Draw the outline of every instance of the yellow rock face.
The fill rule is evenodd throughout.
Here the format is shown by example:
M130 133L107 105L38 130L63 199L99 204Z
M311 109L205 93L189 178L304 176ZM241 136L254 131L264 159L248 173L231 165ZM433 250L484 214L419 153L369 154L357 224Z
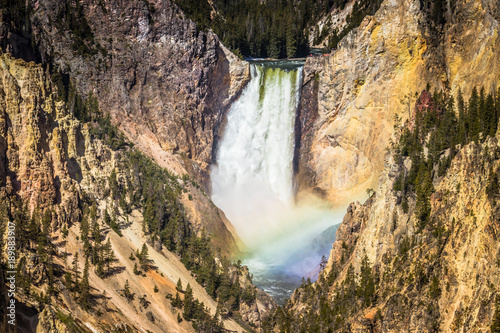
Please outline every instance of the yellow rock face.
M307 58L305 71L316 69L318 85L317 100L317 116L313 126L314 135L309 138L309 151L301 151L301 162L308 170L312 170L315 180L312 185L299 186L300 190L309 191L311 186L322 193L333 204L344 204L364 194L367 187L377 187L379 173L384 165L386 149L393 134L395 114L405 122L417 98L428 82L432 89L444 89L448 86L455 94L460 86L466 98L474 85L484 85L487 91L494 88L499 79L500 69L498 22L491 14L493 5L482 8L481 1L457 2L456 17L445 26L443 33L445 43L438 45L430 45L429 33L420 24L425 21L417 1L407 0L402 1L384 1L379 10L373 17L367 17L358 29L354 30L339 44L339 48L329 56L318 58ZM463 16L467 19L457 19Z

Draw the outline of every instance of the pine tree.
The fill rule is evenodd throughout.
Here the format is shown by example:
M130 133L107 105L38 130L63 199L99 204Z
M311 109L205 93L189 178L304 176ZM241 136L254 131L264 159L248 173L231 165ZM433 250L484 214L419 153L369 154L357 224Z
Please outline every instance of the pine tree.
M92 204L90 211L89 216L91 222L94 223L96 222L97 214L97 205L95 201L93 201Z
M180 277L177 282L176 289L177 291L181 292L183 291L182 287L182 283Z
M470 127L470 139L478 142L479 136L480 131L481 133L481 121L479 117L479 98L478 93L476 87L474 87L471 96L469 100L468 111L468 115Z
M179 292L176 292L176 296L172 301L172 306L174 307L181 308L182 306L182 302L179 295Z
M433 278L429 288L429 296L433 299L437 299L441 294L441 290L439 287L439 280L438 276L435 275Z
M37 206L32 215L32 216L28 229L28 236L30 247L31 249L35 243L36 245L36 241L40 232L40 230L39 226L37 222L39 219L40 214L39 207Z
M494 137L496 133L498 125L498 122L496 117L496 113L494 99L492 95L493 94L488 94L487 98L486 99L484 109L485 107L485 113L484 117L485 125L485 136L488 135Z
M75 253L72 263L73 267L74 281L76 286L78 286L79 273L78 268L78 253Z
M115 260L115 255L111 245L110 239L109 237L105 245L105 252L107 273L109 276L110 271L110 267L111 263Z
M141 269L146 270L147 270L148 266L148 249L146 244L143 244L140 255L139 261L141 265Z
M102 278L104 275L104 265L105 261L104 250L104 246L100 246L97 264L96 270L96 274L100 277Z
M120 194L119 205L123 212L125 214L129 213L128 205L127 204L125 200L125 195L123 192L121 196Z
M367 256L366 251L363 257L361 262L360 283L360 295L363 299L363 305L366 307L371 306L374 299L375 291L375 283L372 275L372 271L369 260Z
M115 213L113 211L113 216L110 222L110 225L111 229L115 231L121 238L122 235L119 226L117 222L117 217Z
M90 309L91 304L90 303L90 287L88 278L89 270L89 261L87 257L85 264L83 275L80 287L81 288L79 301L82 308L86 310Z
M463 145L467 142L469 126L468 117L467 118L466 108L461 89L459 89L457 99L457 105L459 116L458 142Z
M61 231L63 236L63 238L65 241L69 233L67 228L66 224L64 224Z
M65 281L65 285L68 290L71 290L72 288L72 276L70 272L69 271L65 273L64 277Z
M80 237L83 242L85 242L88 238L89 229L88 220L88 215L86 214L84 214L81 220L80 225Z
M118 188L118 184L117 180L116 173L115 169L113 169L110 175L109 180L109 186L111 193L112 200L113 199L115 199Z
M129 303L131 301L133 300L133 295L130 290L129 281L128 279L127 279L125 284L123 292L124 292L124 295Z
M195 308L194 307L194 303L193 292L191 287L189 283L188 282L186 289L184 297L184 319L189 320L191 319L194 313Z
M483 134L483 140L487 134L487 125L488 127L486 116L486 100L485 91L484 87L481 87L479 95L478 110L478 114L480 125L480 130Z
M268 57L276 59L279 58L280 54L279 39L278 41L277 31L276 27L273 25L270 31L270 40L268 45L267 52Z
M497 296L497 298L495 304L495 311L492 319L492 323L490 329L491 329L491 333L500 333L500 296Z
M92 238L95 244L100 244L101 242L101 232L99 224L97 220L96 219L93 223L92 234Z
M47 265L48 257L52 255L52 250L50 240L50 228L52 220L52 214L50 210L45 210L42 220L42 228L39 234L38 239L38 251L37 251L41 258L41 261Z
M110 226L111 224L111 218L107 209L106 207L104 215L104 221L106 225Z
M295 23L293 20L293 16L288 16L286 35L286 48L287 58L291 58L295 57L297 50L297 40L296 36Z

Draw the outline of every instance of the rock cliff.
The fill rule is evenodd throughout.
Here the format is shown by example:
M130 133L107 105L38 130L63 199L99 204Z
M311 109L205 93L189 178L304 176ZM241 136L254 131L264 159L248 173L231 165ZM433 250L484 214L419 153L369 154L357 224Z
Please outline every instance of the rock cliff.
M147 329L152 332L165 332L165 327L180 332L190 332L194 330L190 322L176 319L179 312L165 296L175 294L175 282L179 279L192 286L194 298L203 303L212 317L218 305L181 261L179 254L172 253L160 242L145 235L145 203L140 203L147 169L137 170L131 162L134 156L154 169L155 163L140 154L126 142L118 148L110 147L109 135L118 135L106 122L108 134L99 129L97 124L107 119L99 114L92 115L95 121L82 122L75 118L49 74L48 68L1 53L0 59L0 227L2 231L1 256L5 255L5 229L7 221L15 221L18 246L17 253L19 265L17 277L17 322L21 331L52 332L110 330L115 331ZM211 236L213 248L219 248L222 255L230 255L238 251L236 241L221 218L221 214L198 184L188 176L179 177L169 174L168 182L163 185L163 192L174 187L175 205L182 208L167 221L177 223L184 217L188 224L182 227L195 232L178 241L186 242L196 236ZM79 289L63 278L64 273L76 269L81 277L85 269L83 255L91 248L98 249L106 239L115 256L106 275L99 273L98 264L94 261L88 276L92 309L84 309ZM94 230L101 230L103 240L84 241L83 223L88 219L88 205L96 205ZM142 245L148 243L152 267L135 274L133 253L138 253ZM251 322L258 325L273 303L266 299L264 308L259 301L266 298L258 295L247 302L254 312ZM42 242L42 230L51 235L47 248L52 262L48 264L42 248L34 246ZM225 318L223 326L234 331L243 331L240 325L230 318ZM132 300L125 301L123 287L128 282L133 293ZM5 305L6 295L2 293L0 303ZM164 214L169 215L174 207L170 206ZM44 226L47 215L50 223ZM153 300L155 306L147 308ZM42 219L38 212L45 212Z
M45 0L27 3L26 15L29 20L25 28L29 33L16 30L14 24L9 24L9 16L4 14L0 41L6 51L17 57L30 60L38 58L43 63L49 63L64 75L67 85L70 81L84 97L90 93L98 98L101 108L111 114L113 120L132 142L163 166L169 167L178 174L188 172L205 182L207 169L212 157L212 150L216 145L220 127L226 110L245 84L249 76L248 65L242 62L224 47L213 33L201 31L170 1L77 1L63 2ZM31 44L33 50L29 52L26 43Z
M364 197L366 188L376 188L378 181L378 176L383 167L386 148L394 131L393 126L408 118L411 107L428 82L432 88L450 90L455 94L460 86L466 98L474 86L483 85L487 91L493 90L500 74L500 57L497 51L500 47L498 2L485 0L457 1L443 11L444 24L433 22L432 4L427 1L400 0L395 1L384 1L375 15L366 17L359 27L350 32L339 44L338 48L328 56L308 58L305 65L300 121L302 135L295 159L299 192L312 191L335 204L346 204L354 198Z
M305 284L296 290L289 303L285 305L285 315L275 314L275 321L285 326L287 316L293 314L288 321L296 330L303 329L324 332L329 328L321 322L330 322L338 331L407 332L478 332L489 331L494 317L500 315L500 308L496 303L500 281L500 245L498 238L500 231L500 207L497 197L491 193L492 175L500 166L500 131L495 138L489 138L483 144L473 143L460 148L444 176L434 178L434 192L430 198L431 223L422 228L416 216L415 196L409 198L409 210L401 206L402 192L393 189L398 175L410 166L411 162L407 158L401 170L390 157L381 174L379 189L363 204L357 202L350 205L339 229L327 264L318 281L311 285Z

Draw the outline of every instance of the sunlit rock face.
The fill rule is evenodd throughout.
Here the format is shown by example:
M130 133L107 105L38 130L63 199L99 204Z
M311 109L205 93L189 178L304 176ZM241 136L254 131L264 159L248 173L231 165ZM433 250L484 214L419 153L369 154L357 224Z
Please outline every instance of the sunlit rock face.
M247 82L249 72L247 64L241 61L224 47L213 33L200 31L171 1L102 1L97 4L93 1L85 0L70 4L52 0L42 0L32 4L29 19L32 42L39 60L44 63L53 63L56 69L69 76L81 95L85 96L91 93L98 98L101 109L110 113L113 120L131 141L160 164L179 174L189 172L202 182L207 180L207 170L212 158L212 148L221 122L228 107ZM29 46L30 41L16 36L6 24L0 27L0 45L7 45L5 49L16 57L31 60L36 57L23 42ZM70 29L70 19L76 20L83 30L87 28L90 32L82 37ZM82 12L82 17L69 17L67 12ZM58 18L58 23L54 24L54 18Z
M55 72L61 72L65 84L71 84L83 98L91 94L98 99L100 110L105 114L109 113L113 122L137 148L176 175L190 174L208 192L208 167L212 157L212 148L217 140L220 127L228 108L248 81L248 65L229 52L212 33L199 31L171 1L130 1L81 1L69 3L51 0L29 1L30 10L27 20L29 35L22 37L15 27L8 24L8 17L4 16L0 28L0 45L15 58L34 60L39 63L48 77ZM186 207L197 230L206 229L226 255L238 250L217 209L203 192L199 191L192 201L186 199ZM72 19L76 20L81 28L91 31L83 36L70 28ZM77 141L79 131L71 130L69 140ZM47 192L44 200L52 200L55 194ZM61 131L59 140L65 141L66 133ZM39 166L34 160L28 170ZM0 155L3 150L0 138ZM0 167L0 178L4 177ZM38 98L30 104L37 104ZM51 169L41 164L41 168ZM31 172L30 177L38 176Z
M383 165L389 140L393 134L396 114L404 122L409 116L409 111L428 82L432 90L450 89L455 95L460 86L467 99L473 86L484 86L487 91L495 87L500 71L498 22L499 16L498 4L493 1L458 1L445 15L447 23L441 27L436 27L426 9L422 8L419 1L407 0L403 1L384 1L375 15L364 19L361 25L346 36L330 56L308 58L304 68L304 84L300 106L299 143L296 160L297 170L297 180L300 192L313 192L327 199L334 204L350 202L353 198L360 197L368 187L375 188Z

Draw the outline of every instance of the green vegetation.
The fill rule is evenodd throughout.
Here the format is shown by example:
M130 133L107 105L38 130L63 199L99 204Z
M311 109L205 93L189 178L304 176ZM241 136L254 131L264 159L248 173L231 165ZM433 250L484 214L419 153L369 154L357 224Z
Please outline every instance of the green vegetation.
M100 300L89 284L89 274L93 268L98 277L103 279L121 271L124 267L113 267L115 257L111 243L110 230L121 236L121 229L128 224L129 213L134 209L143 213L143 229L149 243L155 246L163 246L176 254L197 279L220 304L220 310L215 317L210 316L203 305L196 300L189 300L184 318L200 329L215 332L221 331L220 320L222 311L226 317L239 310L240 300L247 302L255 300L254 288L242 288L239 283L240 267L232 264L212 248L209 236L203 230L200 236L194 231L180 199L184 190L177 178L128 144L118 129L111 124L109 115L103 116L95 96L80 97L69 77L53 68L52 81L57 93L56 98L65 103L68 111L82 123L81 131L89 130L92 140L99 140L116 155L116 165L107 175L95 180L97 185L103 187L98 197L83 190L79 192L77 209L74 213L77 218L75 226L71 219L58 225L56 205L42 209L37 207L31 214L28 209L28 205L15 194L8 194L4 191L0 191L0 229L5 230L8 221L15 221L20 258L16 283L25 296L34 298L43 304L50 304L63 292L73 295L83 309L98 315ZM57 239L54 234L61 230L63 242L67 242L71 230L78 232L76 240L83 250L72 253L56 253L55 246ZM145 243L140 252L130 256L131 260L139 259L134 264L134 273L139 275L155 266L148 258L148 247ZM29 270L27 260L35 255L37 259L37 271L43 276L33 281L35 269ZM135 301L128 280L123 289L123 295L130 302ZM54 256L70 265L70 270L54 262ZM178 294L171 304L185 304ZM197 184L186 175L184 179L199 189ZM47 292L36 294L31 288L42 289ZM97 207L106 200L106 208L102 210ZM82 181L81 177L74 177L77 182ZM4 245L4 239L0 239L0 245Z
M127 278L125 285L124 284L123 295L126 298L128 302L130 302L134 300L134 293L131 292L129 282Z
M440 92L435 91L432 96L428 92L424 91L417 102L425 100L426 107L416 112L412 128L405 127L398 143L395 147L395 160L403 171L398 176L394 184L394 190L403 192L404 200L402 204L407 204L407 197L415 193L416 199L415 211L419 222L417 226L419 230L423 230L430 221L430 197L434 190L432 183L434 178L445 174L458 150L457 145L463 146L471 142L484 142L488 136L494 136L497 130L500 113L500 102L495 100L492 93L486 95L483 87L479 94L475 87L467 105L459 91L457 98L457 104L458 118L455 109L455 99L442 91ZM495 196L498 191L498 172L491 170L488 184L487 193L491 196ZM406 172L403 167L403 159L408 156L412 161L410 170ZM424 145L429 151L424 155Z
M331 19L327 20L320 32L319 30L319 26L316 26L314 38L314 44L318 44L326 39L327 39L326 48L328 50L336 48L339 42L352 30L358 27L367 15L374 15L382 3L382 0L356 0L353 5L352 11L346 18L346 26L340 31L332 27ZM343 8L347 2L343 3L340 1L336 1L342 3L339 8Z
M111 119L109 114L104 114L100 111L97 97L90 92L86 99L78 94L76 87L67 75L56 69L53 69L51 78L57 90L58 100L65 102L68 109L75 117L83 123L89 123L91 128L90 132L93 137L102 141L114 150L122 149L129 145L126 141L124 135L115 126L111 124Z
M497 296L495 304L495 311L493 315L492 322L492 324L490 328L491 329L491 333L500 333L500 296Z
M177 291L176 296L172 301L172 306L183 310L183 317L181 317L179 313L177 319L180 323L184 317L184 319L193 322L193 327L200 332L224 332L224 328L221 320L219 311L212 317L202 301L200 302L194 298L192 289L190 284L188 282L184 296L184 301L181 300Z
M219 14L211 18L212 9L206 0L175 0L176 4L184 11L189 18L196 22L199 30L204 30L210 27L235 54L256 57L285 58L304 56L309 53L308 40L308 34L309 28L315 25L319 19L333 8L344 8L347 0L322 0L318 1L308 0L269 0L265 1L253 0L214 0L214 7ZM327 23L320 33L317 27L314 38L317 44L330 36L329 48L334 47L347 32L358 26L364 17L368 14L373 14L380 5L381 0L361 0L354 3L354 10L348 19L348 27L339 34L335 31L331 31L331 22Z

